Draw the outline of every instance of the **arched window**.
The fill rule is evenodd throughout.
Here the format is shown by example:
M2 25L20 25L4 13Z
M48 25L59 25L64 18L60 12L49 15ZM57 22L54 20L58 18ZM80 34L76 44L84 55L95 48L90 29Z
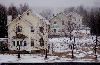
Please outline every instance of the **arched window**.
M44 46L44 42L43 38L40 38L39 43L40 41L40 46Z
M17 32L22 32L22 27L20 26L17 27Z

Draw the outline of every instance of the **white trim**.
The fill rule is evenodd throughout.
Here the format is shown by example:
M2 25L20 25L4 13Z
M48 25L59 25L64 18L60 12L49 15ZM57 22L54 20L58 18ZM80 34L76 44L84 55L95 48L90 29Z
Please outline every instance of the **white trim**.
M30 49L30 31L31 27L29 27L29 48L27 49Z
M27 23L32 26L33 25L21 17L18 17L12 21L12 22L6 25L8 26L13 22L19 18L20 18Z

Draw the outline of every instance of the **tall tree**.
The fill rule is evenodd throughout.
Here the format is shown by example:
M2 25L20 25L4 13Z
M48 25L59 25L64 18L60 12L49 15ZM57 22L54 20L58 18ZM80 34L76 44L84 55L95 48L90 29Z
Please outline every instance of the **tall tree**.
M18 10L18 12L20 15L27 11L29 8L28 4L26 2L24 5L20 4L20 6Z
M39 14L42 16L46 18L46 19L50 19L52 12L51 10L44 10Z
M5 6L4 6L0 4L0 38L5 38L3 37L7 36L7 26L6 28L7 22L7 11L6 13L7 9Z
M18 15L18 11L16 7L12 4L8 9L8 15L12 15L12 20L16 18Z

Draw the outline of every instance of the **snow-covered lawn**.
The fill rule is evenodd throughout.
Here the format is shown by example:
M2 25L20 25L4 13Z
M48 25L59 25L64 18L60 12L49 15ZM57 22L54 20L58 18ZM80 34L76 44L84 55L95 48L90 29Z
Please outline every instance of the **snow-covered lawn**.
M71 58L67 58L55 56L49 56L47 57L49 58L45 59L45 55L37 54L30 54L32 55L28 54L21 54L21 58L17 58L17 54L9 54L11 55L7 54L2 55L4 54L0 54L0 63L45 63L58 62L95 62L95 60L91 59L79 59L75 60ZM83 54L80 54L78 57L78 58L83 56ZM98 60L100 59L99 57ZM99 60L98 62L100 62Z

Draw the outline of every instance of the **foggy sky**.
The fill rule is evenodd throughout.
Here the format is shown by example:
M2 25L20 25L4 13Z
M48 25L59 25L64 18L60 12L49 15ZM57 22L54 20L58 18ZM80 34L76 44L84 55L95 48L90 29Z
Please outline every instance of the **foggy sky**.
M82 5L84 5L86 7L90 7L94 6L94 2L97 0L0 0L0 3L8 7L13 3L15 6L20 6L20 4L24 4L25 2L31 7L55 7L53 8L58 7L72 7L72 6L76 7Z

